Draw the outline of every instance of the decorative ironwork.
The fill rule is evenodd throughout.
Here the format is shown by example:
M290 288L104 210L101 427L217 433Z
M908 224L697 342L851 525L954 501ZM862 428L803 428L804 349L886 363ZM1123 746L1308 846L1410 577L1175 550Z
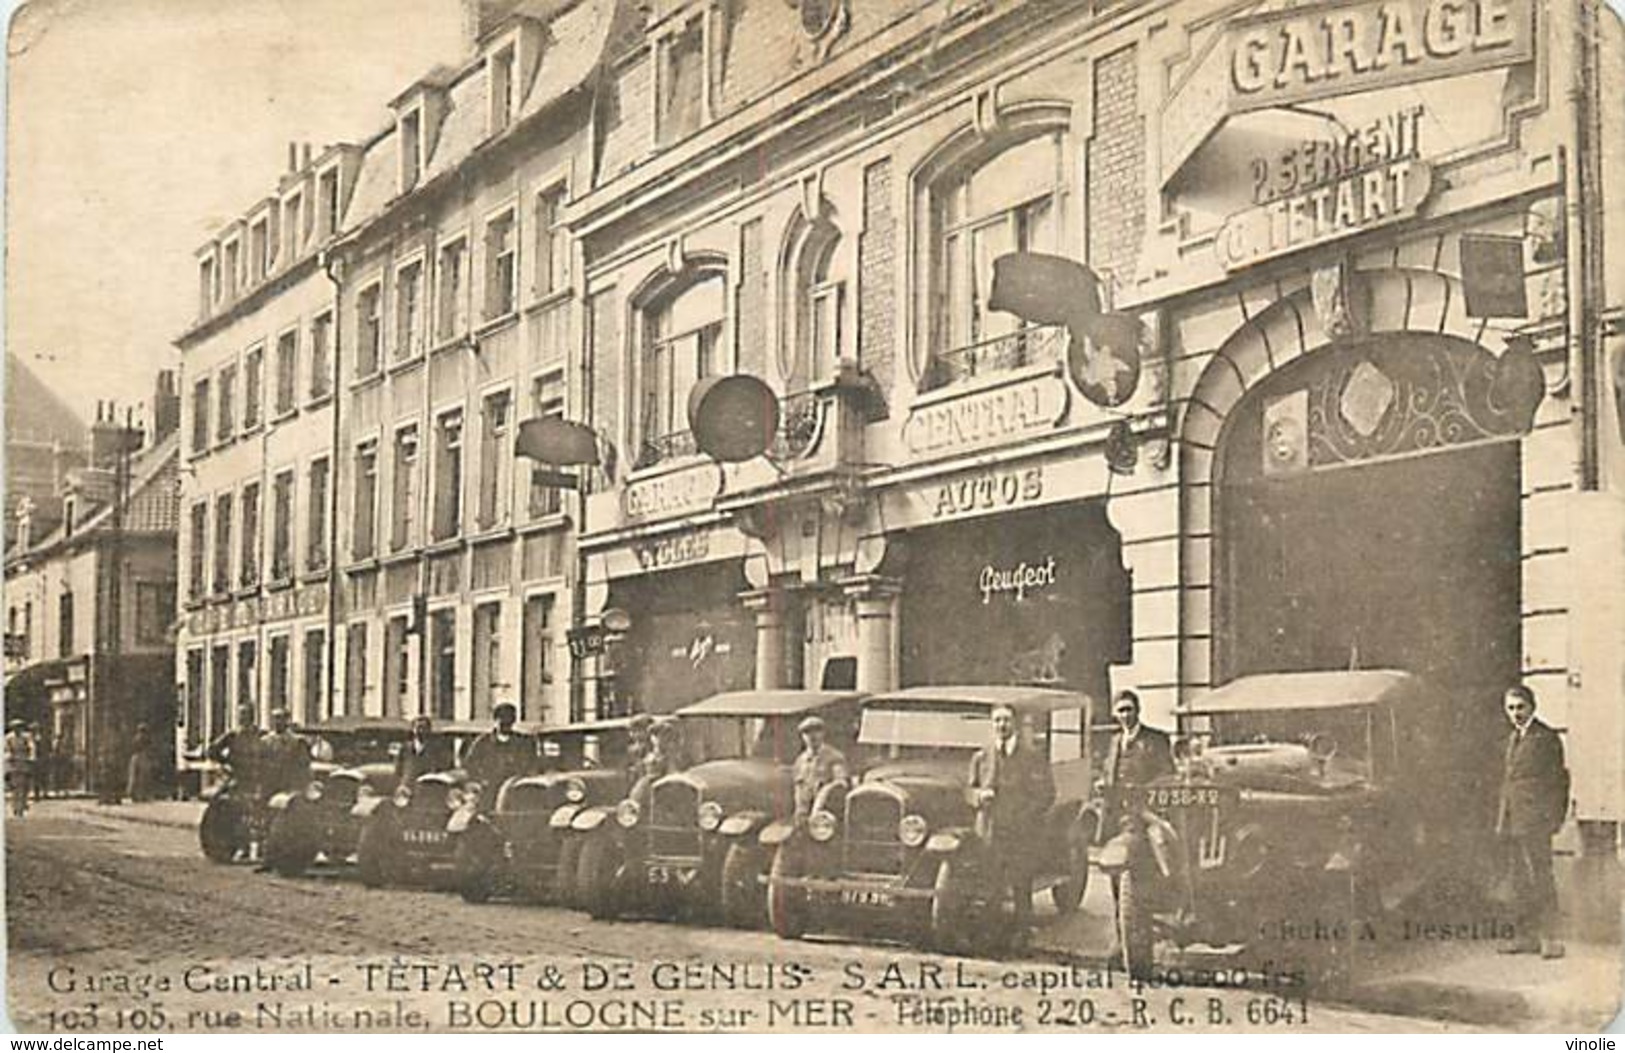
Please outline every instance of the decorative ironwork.
M633 464L634 469L646 468L667 460L695 455L698 451L693 434L689 431L686 430L653 437L646 437L640 442L638 455Z
M811 454L816 447L822 430L824 400L811 391L787 396L781 403L779 428L769 452L770 458L776 461L788 461L803 458Z
M1311 469L1521 434L1529 429L1539 394L1530 399L1527 371L1539 368L1522 349L1510 349L1499 359L1480 349L1437 342L1403 341L1343 360L1314 379L1308 387L1308 465Z
M1033 364L1064 360L1069 341L1065 327L1057 325L1029 327L1001 336L937 354L923 386L927 390L948 385L977 376L1024 367Z

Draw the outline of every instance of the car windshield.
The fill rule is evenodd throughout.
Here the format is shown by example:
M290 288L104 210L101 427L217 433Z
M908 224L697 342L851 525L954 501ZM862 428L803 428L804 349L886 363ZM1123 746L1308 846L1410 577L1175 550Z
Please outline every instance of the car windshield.
M775 760L780 763L789 763L800 750L800 742L795 730L794 721L781 717L732 716L728 717L703 716L683 718L681 722L682 736L681 766L722 759L754 758Z
M879 705L866 707L862 714L858 738L859 744L887 757L898 758L950 751L971 751L987 745L992 739L990 707L979 704L956 704L945 702L926 706L914 704L893 706Z
M1367 706L1261 710L1211 714L1194 718L1195 722L1206 722L1205 732L1197 725L1192 727L1193 736L1208 749L1243 750L1247 747L1291 745L1303 746L1314 752L1332 749L1328 768L1369 777L1374 734L1378 731L1373 722L1374 710Z

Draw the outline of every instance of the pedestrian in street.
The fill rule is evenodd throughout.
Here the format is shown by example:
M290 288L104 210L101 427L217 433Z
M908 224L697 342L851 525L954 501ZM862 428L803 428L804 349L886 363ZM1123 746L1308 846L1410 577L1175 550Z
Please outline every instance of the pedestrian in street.
M151 736L147 724L139 722L132 737L131 753L128 764L126 795L132 803L141 803L152 799L153 763L151 755Z
M1044 834L1042 820L1057 796L1047 757L1034 745L1030 722L1018 728L1013 710L1000 706L991 711L994 741L976 753L969 767L967 802L977 811L976 830L989 844L991 858L1000 870L1000 881L1013 898L1016 941L1025 941L1032 919L1032 888Z
M421 775L433 772L447 771L454 767L451 742L445 736L434 738L432 718L424 713L413 718L410 737L402 746L396 757L396 774L399 785L411 785Z
M256 709L251 703L239 706L237 726L217 736L206 749L205 756L223 767L229 775L232 799L240 804L242 820L248 829L244 839L249 857L257 859L261 826L262 779L261 746L262 733L258 725Z
M54 778L54 758L52 738L48 729L38 729L35 735L36 757L31 780L33 800L37 802L45 799L53 788Z
M262 796L266 798L281 792L302 792L310 782L310 747L302 737L292 731L290 714L285 709L276 709L271 715L272 728L263 736L259 746L263 781Z
M535 739L516 732L517 708L512 702L499 702L492 708L496 726L474 739L462 763L470 781L479 787L479 813L487 813L502 785L510 778L531 773L538 763L538 754Z
M1502 953L1539 953L1545 959L1562 958L1565 946L1557 939L1558 905L1553 870L1551 840L1566 818L1569 801L1570 780L1560 736L1549 726L1535 717L1536 699L1533 691L1520 683L1507 689L1502 700L1511 726L1504 749L1504 764L1498 804L1496 831L1512 873L1515 940L1501 948Z
M811 813L819 795L828 786L849 781L849 771L846 757L837 749L826 743L827 728L822 718L815 715L807 717L800 722L797 729L803 744L803 749L796 759L793 769L794 821L798 828L804 826L807 818Z
M5 776L7 790L11 799L11 813L14 818L25 817L28 808L34 764L38 757L26 721L14 720L8 723L4 744Z

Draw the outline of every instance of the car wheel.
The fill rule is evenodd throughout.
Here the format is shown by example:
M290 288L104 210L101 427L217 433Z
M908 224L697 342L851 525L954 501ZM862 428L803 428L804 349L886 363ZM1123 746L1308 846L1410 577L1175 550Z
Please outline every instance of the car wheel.
M568 907L580 907L578 884L582 840L579 836L561 835L562 840L552 890L552 897L557 904Z
M285 877L299 877L314 863L317 852L310 838L306 836L297 818L291 813L282 813L271 820L265 843L265 860L274 872Z
M944 953L962 954L970 951L977 933L977 920L973 906L973 897L963 872L963 864L956 865L953 859L944 859L939 865L935 878L930 906L930 941L933 948Z
M810 911L806 895L802 890L786 885L787 880L799 876L799 866L795 863L793 847L787 844L779 847L775 852L769 872L765 899L769 924L775 934L784 939L800 939L807 930Z
M1122 966L1131 978L1147 979L1151 972L1153 947L1153 930L1149 904L1144 900L1144 892L1132 868L1123 870L1118 880L1116 892L1116 919Z
M215 797L207 805L199 825L200 846L206 858L215 863L230 863L239 849L243 847L242 825L238 811L229 797Z
M1087 891L1090 878L1089 848L1095 840L1098 818L1087 815L1068 830L1066 858L1067 877L1051 887L1051 897L1058 915L1067 916L1074 913L1080 908Z
M577 882L577 891L582 906L594 919L611 919L620 914L620 851L608 836L590 836L580 848Z
M765 913L765 899L762 886L763 860L761 850L741 842L729 846L722 868L720 898L724 922L731 927L748 929L761 928Z
M392 821L378 817L375 813L364 825L359 839L357 851L358 874L363 884L369 888L379 888L393 883L397 867L394 862L394 830Z
M466 902L478 904L487 902L491 898L494 888L494 861L491 857L489 837L471 828L457 836L454 851L454 870L459 893Z

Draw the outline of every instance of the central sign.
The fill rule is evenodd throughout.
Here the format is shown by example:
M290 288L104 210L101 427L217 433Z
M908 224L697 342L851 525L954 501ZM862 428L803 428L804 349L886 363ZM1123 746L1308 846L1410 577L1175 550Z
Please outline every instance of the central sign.
M1067 408L1067 390L1064 381L1054 374L1044 374L989 388L980 389L914 407L904 425L903 438L911 453L920 458L957 453L1048 432L1059 423Z

